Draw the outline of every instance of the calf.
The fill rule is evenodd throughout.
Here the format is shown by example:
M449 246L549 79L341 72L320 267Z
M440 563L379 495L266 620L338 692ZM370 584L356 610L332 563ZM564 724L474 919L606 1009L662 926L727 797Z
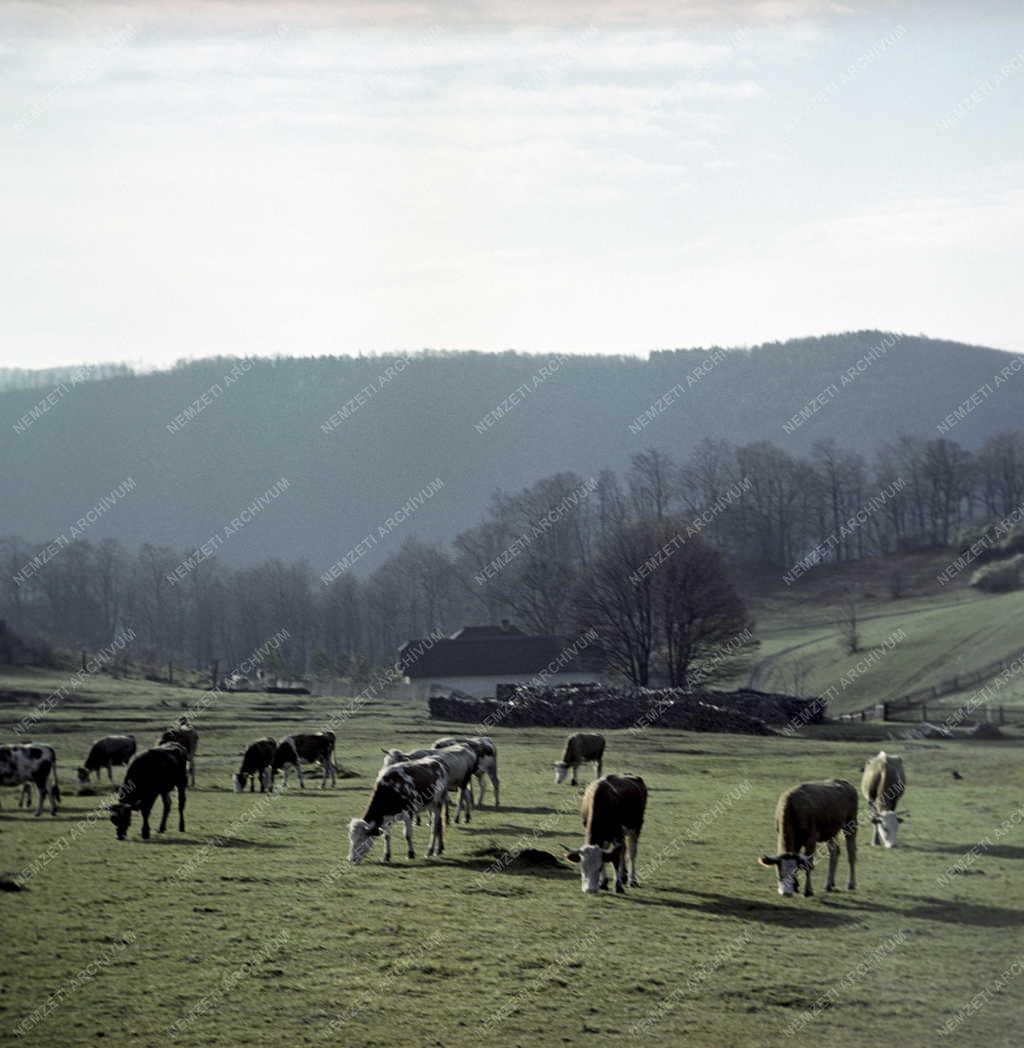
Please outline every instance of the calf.
M829 852L829 868L825 891L834 890L839 851L838 836L841 831L844 835L849 866L848 890L855 889L856 840L858 799L856 790L847 780L829 780L824 782L804 783L785 791L778 800L776 812L777 846L779 854L759 858L760 865L777 867L779 894L789 897L799 890L798 873L802 869L806 874L804 896L812 896L811 874L817 843L825 842Z
M80 784L89 783L93 771L97 776L97 781L101 780L101 771L105 767L108 772L108 779L112 782L112 767L127 765L136 752L136 741L133 734L102 737L94 742L84 764L76 770Z
M603 735L596 733L581 733L573 734L567 738L561 760L554 764L556 784L561 784L565 779L568 769L572 770L571 785L577 785L577 770L582 764L593 762L596 770L595 779L600 779L602 772L605 739Z
M259 778L261 792L272 791L273 785L273 762L277 747L276 741L270 737L265 737L250 744L245 751L241 765L234 778L235 792L243 792L247 781L250 787L250 792L254 792L255 778Z
M159 740L159 746L168 743L176 743L186 750L188 762L189 785L195 787L195 756L197 751L199 735L196 729L192 727L187 718L183 716L180 720L177 728L164 731Z
M55 751L50 745L31 743L0 746L0 786L20 786L19 807L24 803L28 806L31 802L31 785L35 785L39 792L38 804L35 813L37 817L42 813L46 796L50 798L51 815L56 815L60 794L57 773L57 760Z
M386 766L379 774L367 808L362 819L353 819L349 825L349 862L359 863L370 853L374 839L383 833L385 838L384 862L391 861L391 826L398 818L403 819L408 858L415 858L412 836L412 819L420 810L432 815L431 838L427 856L444 853L444 825L440 810L446 800L449 787L447 770L444 763L436 758L428 757Z
M638 840L643 824L648 794L644 780L640 776L615 774L593 780L586 790L582 799L581 812L585 833L585 845L576 851L567 849L567 859L580 864L582 892L593 893L607 887L608 879L604 872L605 865L610 862L615 869L615 891L624 894L623 879L626 871L627 851L630 868L628 882L630 886L638 886L636 871Z
M872 846L881 844L888 848L896 847L899 826L909 813L904 812L902 816L896 814L897 804L907 788L903 761L901 757L881 751L865 763L861 784L861 791L868 804L873 829Z
M173 788L177 790L180 833L186 831L184 814L188 781L188 751L178 743L168 742L146 751L135 758L128 768L123 783L118 792L118 801L109 805L110 819L115 827L118 841L126 839L133 810L140 810L142 817L142 839L150 839L149 815L158 796L162 799L163 809L159 832L165 832L171 805L170 795Z
M454 737L439 739L432 744L435 749L441 749L456 745L468 746L476 752L478 757L477 769L474 773L479 785L479 794L476 802L477 806L482 806L486 788L485 774L489 778L493 786L496 810L500 807L500 786L497 767L497 752L495 743L490 737L478 736L476 737Z
M317 733L289 735L277 745L272 764L271 783L278 771L283 769L284 775L283 788L287 788L288 775L292 766L296 769L300 784L300 788L304 789L304 780L301 763L321 763L323 770L321 789L325 788L328 774L330 775L332 787L336 786L336 773L334 754L336 736L332 731L326 730Z
M455 822L458 823L464 810L467 824L471 819L472 795L472 781L479 759L476 751L468 746L453 745L448 747L437 749L420 749L408 754L396 749L384 750L385 758L382 770L399 762L406 762L431 757L440 760L446 767L449 791L459 793ZM448 820L448 808L446 799L445 810L446 823Z

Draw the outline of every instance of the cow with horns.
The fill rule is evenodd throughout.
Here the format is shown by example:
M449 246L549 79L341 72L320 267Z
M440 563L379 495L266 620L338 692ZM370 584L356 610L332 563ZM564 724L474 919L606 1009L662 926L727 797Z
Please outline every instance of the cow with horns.
M862 794L868 803L873 830L872 845L882 844L887 849L896 845L899 826L909 814L905 811L897 816L896 808L906 789L906 778L902 757L888 754L883 750L865 763L861 784Z
M855 870L858 797L856 789L846 779L798 784L782 793L776 807L777 855L760 857L759 865L777 868L779 894L789 897L799 890L799 874L802 870L806 876L804 896L813 895L811 880L816 845L826 843L829 854L829 869L825 888L827 892L834 889L839 853L838 834L844 834L849 868L848 890L856 888Z
M615 892L624 893L623 882L629 862L628 885L638 886L636 867L639 836L643 826L648 793L644 780L640 776L612 774L595 780L587 788L582 798L581 812L585 833L585 844L578 849L565 848L569 861L579 863L583 893L594 893L607 887L608 879L603 867L609 863L615 868Z
M387 765L380 771L364 815L361 819L353 819L349 825L349 861L358 865L368 855L376 838L383 834L385 841L384 862L391 860L391 825L399 819L403 820L408 859L416 858L412 839L413 817L423 810L431 816L431 837L427 855L444 854L444 823L441 810L446 801L449 786L447 767L434 756Z

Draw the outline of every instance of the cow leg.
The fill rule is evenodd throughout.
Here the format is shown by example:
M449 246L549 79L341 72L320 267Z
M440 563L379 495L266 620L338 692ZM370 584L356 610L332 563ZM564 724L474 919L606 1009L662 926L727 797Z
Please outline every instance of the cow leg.
M630 836L628 840L630 870L628 884L632 887L638 887L637 871L638 833Z
M112 782L112 764L108 763L106 767L108 772L108 781ZM98 778L100 773L98 772Z
M809 897L813 895L812 880L812 872L809 867L805 872L806 882L805 880L804 896ZM812 849L811 853L805 852L808 858L812 858L814 853Z
M189 775L189 785L194 788L195 786L195 766L194 757L188 761Z
M825 887L825 891L832 891L835 887L835 875L838 862L839 852L839 846L837 840L833 838L827 842L829 857L828 875Z
M415 854L413 838L413 821L411 816L407 814L404 817L404 832L407 845L407 856L410 860L415 858Z
M494 805L496 811L500 806L500 787L499 778L496 769L494 771L488 773L492 783L495 800Z
M478 785L477 806L482 806L483 804L486 790L486 780L482 772L478 772L476 775Z
M601 778L603 770L603 756L596 761L596 778Z
M336 766L333 751L329 758L331 781L332 788L336 788Z
M158 832L162 834L166 831L166 828L171 806L171 802L170 791L168 790L161 794L162 808L162 816Z
M151 837L149 818L151 810L155 801L155 797L151 797L141 804L139 809L142 817L142 826L141 835L143 839L147 840Z
M383 862L390 862L391 858L391 824L388 824L383 831L385 846L384 846Z
M849 867L849 877L847 886L848 890L855 890L856 886L855 866L856 864L856 828L851 832L845 832L845 843Z
M577 778L577 765L573 764L572 766L572 776L570 781L570 785L574 786L578 785Z
M41 778L36 778L35 781L39 794L37 808L34 814L37 817L42 814L45 800L48 792L47 785L47 780L50 773L48 766Z
M298 777L300 784L300 788L304 790L304 778L301 766L301 764L297 762L295 767Z

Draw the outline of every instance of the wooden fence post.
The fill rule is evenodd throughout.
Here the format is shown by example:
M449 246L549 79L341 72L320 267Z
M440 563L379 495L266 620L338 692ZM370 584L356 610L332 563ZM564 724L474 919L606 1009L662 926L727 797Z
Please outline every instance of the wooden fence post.
M889 720L889 702L882 702L882 718L883 722L884 722Z
M922 722L927 720L927 705L922 703L921 710L921 718Z
M168 660L168 682L173 684L173 660Z

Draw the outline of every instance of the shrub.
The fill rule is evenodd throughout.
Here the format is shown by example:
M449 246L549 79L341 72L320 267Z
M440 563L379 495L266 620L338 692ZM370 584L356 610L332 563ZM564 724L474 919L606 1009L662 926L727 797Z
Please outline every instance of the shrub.
M976 570L970 580L970 585L984 592L993 593L1003 593L1012 591L1021 587L1021 571L1024 566L1024 553L1005 560L990 563Z

